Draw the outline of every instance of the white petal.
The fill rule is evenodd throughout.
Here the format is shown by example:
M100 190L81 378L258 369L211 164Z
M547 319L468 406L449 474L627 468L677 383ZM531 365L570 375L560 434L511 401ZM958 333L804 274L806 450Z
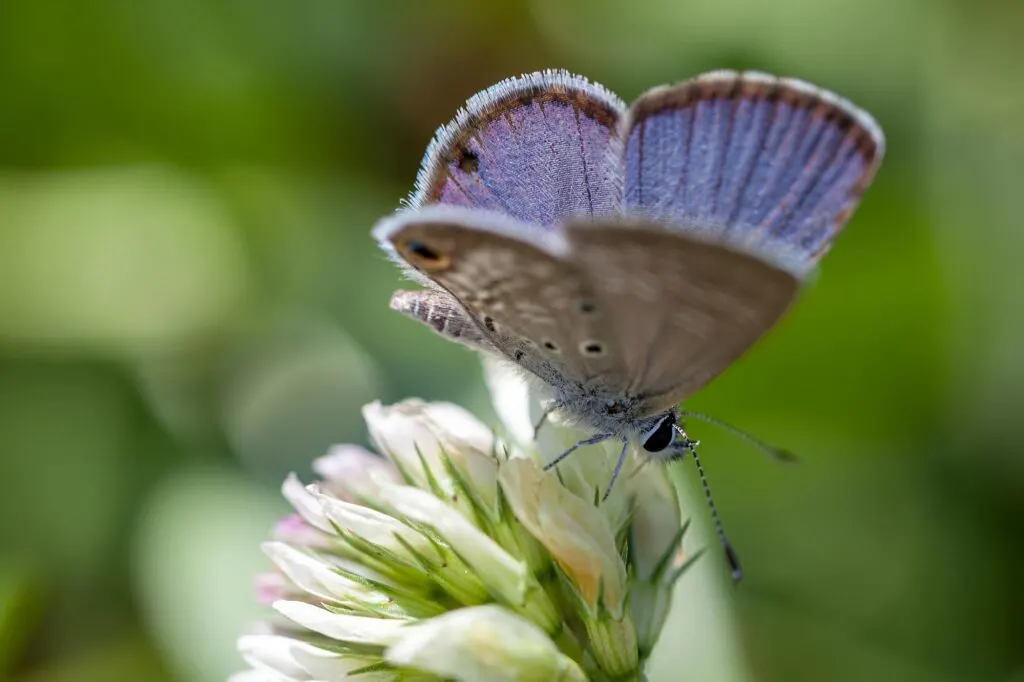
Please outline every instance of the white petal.
M671 548L681 527L681 512L675 488L668 476L667 467L649 465L642 468L627 482L635 505L631 526L631 549L637 580L648 581L656 564Z
M509 435L521 446L526 447L532 445L534 434L534 426L543 411L538 402L531 395L530 388L528 384L507 361L487 356L483 358L484 377L492 398L494 409Z
M419 487L428 487L428 480L420 459L421 454L435 480L450 484L446 492L451 492L450 483L439 461L440 444L422 417L424 402L417 400L408 400L392 406L384 406L379 401L364 406L363 415L369 429L371 438L379 451L385 454L413 479Z
M387 602L386 597L374 593L358 583L348 579L332 570L329 566L310 555L279 542L266 542L262 547L264 552L285 575L300 588L310 594L325 600L339 602Z
M562 485L553 473L543 473L533 460L514 459L502 464L499 479L509 505L517 519L545 546L562 569L570 578L584 599L595 611L599 599L615 619L623 613L627 575L616 544L614 534L606 518L593 504L578 497Z
M590 437L594 433L570 427L558 422L556 416L550 414L535 435L535 428L545 411L539 399L539 394L514 366L502 359L485 357L483 361L485 376L495 409L510 436L543 464L552 459L580 441ZM611 440L604 443L581 448L559 466L559 473L566 487L584 499L592 499L595 494L603 494L608 483L621 449L620 441ZM625 486L616 485L608 499L602 502L600 509L615 528L629 516L629 503L624 493Z
M272 607L287 618L308 629L334 639L345 642L389 646L399 640L401 631L409 621L347 615L333 613L325 609L302 602L292 601L278 601Z
M311 674L314 680L332 680L348 679L347 674L352 671L365 667L380 660L379 658L361 657L341 655L300 643L291 650L294 660ZM365 679L361 676L354 679L364 679L369 682L374 682L379 679L394 679L389 673L381 676L366 674Z
M434 478L441 483L446 492L451 492L451 482L440 460L441 453L467 449L489 456L494 446L494 436L491 430L467 411L457 405L441 402L431 403L411 399L389 406L384 406L377 402L364 406L363 414L375 444L410 475L420 487L427 487L428 481L422 467L421 459L426 462Z
M390 579L375 571L359 561L341 557L331 554L325 554L318 556L322 561L334 567L342 569L364 578L388 585L393 585Z
M440 495L451 501L466 517L475 521L477 517L470 500L458 494L459 488L443 461L446 454L471 490L472 498L480 502L493 521L497 514L497 464L494 454L497 444L493 432L469 412L454 404L441 402L428 403L418 400L407 400L395 405L385 407L377 403L364 406L364 415L376 445L408 475L417 487L434 490L433 481L440 488Z
M512 603L519 604L524 601L528 571L526 565L513 557L494 541L456 511L428 492L406 486L382 486L380 493L381 499L398 513L411 520L428 525L437 531L462 559L477 572L487 585L501 590L502 595Z
M286 479L282 486L282 493L304 520L315 528L333 535L334 529L322 511L321 506L302 484L293 472Z
M495 457L495 448L500 447L492 430L467 411L453 403L436 402L425 405L424 415L431 430L438 439L452 463L456 467L475 498L480 501L493 521L497 516L497 477L498 463Z
M450 450L468 448L483 453L491 453L494 447L495 439L493 431L480 421L474 415L457 404L446 402L431 402L424 405L423 414L428 426L439 440Z
M497 477L498 473L498 463L492 456L483 454L476 450L464 449L450 451L449 456L454 466L461 475L474 498L479 502L491 521L496 522L499 518Z
M388 549L393 552L410 560L414 559L404 544L398 540L397 535L425 558L440 558L431 542L421 534L400 521L386 514L335 498L319 491L316 486L310 486L310 490L321 506L325 515L339 527L367 541ZM407 486L397 486L404 490L418 490Z
M347 672L365 666L368 661L362 658L355 658L324 650L302 641L289 637L279 635L244 636L238 640L238 648L244 660L258 670L268 672L277 672L286 676L290 679L302 681L344 679Z
M603 496L611 479L614 467L621 452L622 441L610 439L602 443L581 447L558 465L558 476L565 487L582 499L591 501L597 496ZM619 528L628 518L631 506L624 481L629 479L638 463L632 450L628 455L619 479L614 485L608 498L601 501L598 509L608 520L612 528ZM540 462L544 464L581 440L590 437L593 433L557 424L549 424L543 428L538 439L538 449L542 454Z
M425 670L440 676L467 682L517 682L521 680L544 680L584 682L586 678L575 662L562 654L544 632L533 623L497 605L486 605L460 609L422 622L405 630L399 641L386 651L386 659L395 665Z
M245 661L255 669L270 674L278 674L290 680L310 680L308 672L294 661L290 651L291 645L295 640L286 637L274 635L252 635L239 638L237 645L239 651Z

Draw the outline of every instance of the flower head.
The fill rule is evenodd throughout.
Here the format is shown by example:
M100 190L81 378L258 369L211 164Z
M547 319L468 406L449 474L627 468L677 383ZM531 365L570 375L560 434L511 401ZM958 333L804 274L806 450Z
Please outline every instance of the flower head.
M408 400L388 407L374 402L363 410L377 454L355 446L336 446L313 465L322 480L307 486L291 475L281 489L296 511L278 523L264 549L275 569L257 578L258 598L274 609L260 633L241 637L238 648L251 669L237 676L237 681L372 680L637 680L665 620L674 582L685 567L678 500L664 468L635 462L607 500L600 500L615 453L600 446L585 448L549 472L541 466L576 436L559 426L549 426L538 441L523 436L521 390L514 384L492 378L497 407L513 437L504 440L466 411L452 404Z

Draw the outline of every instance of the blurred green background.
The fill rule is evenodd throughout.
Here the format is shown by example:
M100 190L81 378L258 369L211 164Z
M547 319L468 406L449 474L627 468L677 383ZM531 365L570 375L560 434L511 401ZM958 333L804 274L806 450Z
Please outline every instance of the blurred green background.
M286 471L309 475L309 462L331 443L366 439L358 407L375 398L446 398L489 414L477 361L385 307L399 279L368 237L369 228L408 192L429 136L468 96L503 77L546 67L566 67L601 82L629 100L650 86L721 67L752 68L801 77L842 93L875 114L889 136L888 155L876 182L806 296L769 338L690 403L803 455L800 467L774 466L732 439L695 423L720 508L746 566L746 581L731 595L747 677L754 680L1024 680L1024 418L1024 229L1016 203L1024 176L1024 4L1014 0L633 0L362 2L351 0L5 0L0 3L0 678L22 682L215 681L241 666L232 644L237 633L258 615L249 578L266 564L257 547L284 506L276 489ZM694 642L668 629L661 670L685 670Z

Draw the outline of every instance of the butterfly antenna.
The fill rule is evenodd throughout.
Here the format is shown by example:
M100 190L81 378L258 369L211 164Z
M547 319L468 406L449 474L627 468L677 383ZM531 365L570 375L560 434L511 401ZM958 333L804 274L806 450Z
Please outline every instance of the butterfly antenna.
M743 575L738 558L726 535L724 528L716 508L706 476L696 451L697 441L691 441L682 428L676 425L676 429L683 439L683 445L690 453L696 466L715 530L718 536L731 571L731 576L734 583L738 583Z
M773 446L761 440L749 433L733 425L702 413L685 410L679 412L683 418L694 418L719 428L754 446L775 460L786 463L792 463L800 461L794 454L787 450Z

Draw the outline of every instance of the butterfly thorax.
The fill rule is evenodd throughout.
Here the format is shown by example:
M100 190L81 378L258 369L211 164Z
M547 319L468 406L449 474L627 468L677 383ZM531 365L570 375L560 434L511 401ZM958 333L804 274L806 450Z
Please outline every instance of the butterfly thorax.
M556 412L566 421L578 427L591 429L598 433L608 433L627 440L638 441L663 420L667 413L664 409L652 413L649 403L641 397L631 396L610 397L608 393L597 390L587 390L580 386L580 390L564 390L556 392L553 403Z

